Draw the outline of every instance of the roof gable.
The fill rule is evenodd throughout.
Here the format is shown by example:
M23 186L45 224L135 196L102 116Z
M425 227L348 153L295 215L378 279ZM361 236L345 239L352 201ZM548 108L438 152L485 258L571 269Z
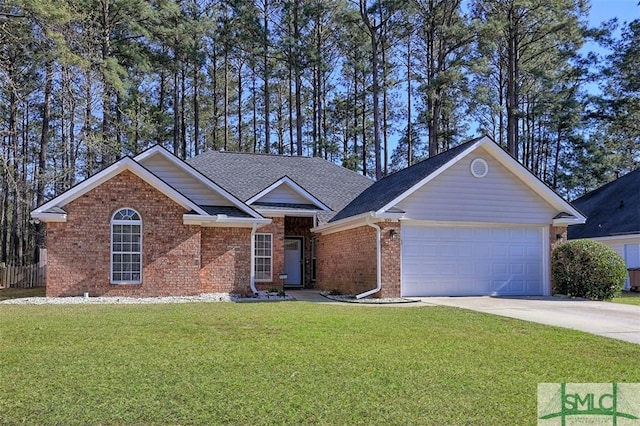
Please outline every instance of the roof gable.
M467 149L480 139L474 139L435 156L417 163L383 178L364 191L336 215L332 218L331 222L336 221L368 212L375 212L389 209L399 202L401 197L409 195L428 180L430 176L434 177L442 167Z
M584 221L584 216L501 148L487 136L471 140L436 156L425 160L382 179L367 189L357 197L330 221L334 222L368 212L378 215L396 211L400 203L443 173L463 158L481 147L528 188L533 191L551 206L560 212L568 212L576 221Z
M573 201L573 205L585 213L587 219L586 224L571 226L568 231L569 239L588 238L640 234L640 169L636 169L612 182L592 191Z
M60 216L57 221L61 220L64 214L61 209L69 203L85 194L115 176L126 170L131 172L146 182L183 207L187 210L191 210L203 215L208 215L202 208L166 183L145 168L130 157L125 157L115 163L89 178L81 182L72 188L32 211L30 216L45 221L56 221L56 216Z
M204 206L234 207L252 217L260 218L258 213L225 189L209 179L201 173L159 145L156 145L135 157L135 160L199 205Z
M396 204L395 207L404 212L404 219L440 221L533 224L550 223L559 212L498 161L484 148L484 147L480 146L463 156L432 179ZM474 167L483 167L480 177L473 175ZM483 165L477 166L478 160Z
M275 182L254 196L247 200L247 204L272 204L307 205L311 204L321 210L327 211L331 210L311 194L286 175L284 177Z

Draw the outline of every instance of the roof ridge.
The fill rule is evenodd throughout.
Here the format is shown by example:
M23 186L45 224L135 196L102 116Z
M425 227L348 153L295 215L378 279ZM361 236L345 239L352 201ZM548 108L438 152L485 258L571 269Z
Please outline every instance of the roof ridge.
M191 158L199 157L197 156L210 153L229 154L249 155L254 156L272 157L283 158L302 158L309 159L318 158L322 159L322 157L312 156L306 156L278 154L259 152L228 151L222 150L209 149Z

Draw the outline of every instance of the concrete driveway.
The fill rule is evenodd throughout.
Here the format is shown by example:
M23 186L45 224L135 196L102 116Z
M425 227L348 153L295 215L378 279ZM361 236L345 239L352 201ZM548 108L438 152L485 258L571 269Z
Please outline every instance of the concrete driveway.
M633 343L640 344L640 306L582 300L566 299L554 297L430 297L421 299L423 303L456 307L544 324L578 330L601 336L622 340Z

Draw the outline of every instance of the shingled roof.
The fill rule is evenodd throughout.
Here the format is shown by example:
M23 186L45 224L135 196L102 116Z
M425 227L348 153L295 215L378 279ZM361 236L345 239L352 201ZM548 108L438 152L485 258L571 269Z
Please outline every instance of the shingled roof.
M359 195L350 203L329 221L332 222L372 211L377 211L412 187L423 179L429 176L472 145L482 139L482 137L471 140L433 157L427 159L385 177L368 188Z
M588 193L572 202L575 207L583 212L587 217L586 223L581 225L573 225L568 228L568 235L569 239L590 238L636 234L640 234L640 168Z
M208 151L188 160L189 164L201 173L243 201L248 200L278 180L286 176L304 189L335 212L339 211L364 190L373 184L373 180L323 159L318 157L280 156L264 154L238 153L214 151Z

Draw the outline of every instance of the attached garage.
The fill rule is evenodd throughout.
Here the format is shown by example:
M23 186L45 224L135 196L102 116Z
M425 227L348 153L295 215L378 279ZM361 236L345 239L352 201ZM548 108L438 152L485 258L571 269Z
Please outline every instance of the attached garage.
M335 260L325 265L329 270L340 262L354 272L342 280L343 274L335 274L325 283L326 289L346 289L358 284L364 291L356 297L366 297L377 293L380 297L465 296L493 295L500 296L549 295L551 291L550 256L552 248L566 240L567 225L585 222L585 217L490 139L483 137L463 144L383 178L369 187L326 224L312 230L323 235L334 233L330 249L342 243ZM375 244L375 255L363 262L354 262L350 253L362 251L365 244ZM356 240L349 233L356 228L360 235L369 235L366 240Z
M545 255L548 251L543 243L546 238L548 227L487 226L469 225L437 225L408 221L401 224L402 245L401 250L401 296L525 295L543 295L548 287L545 282Z

